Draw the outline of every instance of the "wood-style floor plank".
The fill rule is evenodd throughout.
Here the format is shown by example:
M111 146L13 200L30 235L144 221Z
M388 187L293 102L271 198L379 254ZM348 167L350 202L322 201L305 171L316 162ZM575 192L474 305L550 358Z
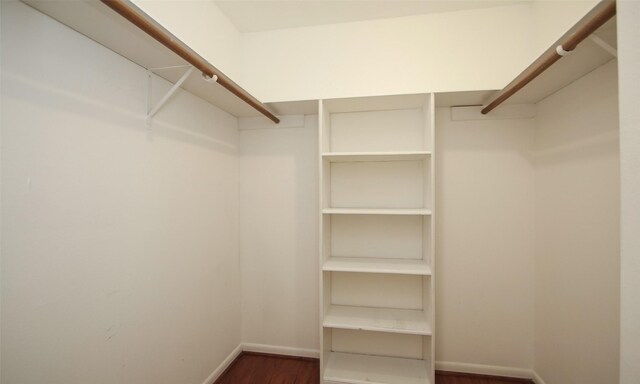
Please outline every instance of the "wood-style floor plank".
M247 352L243 352L218 379L214 384L319 384L319 363L317 359L284 356ZM512 384L516 383L527 384L534 384L531 380L478 375L462 374L447 372L436 372L436 384Z
M243 352L221 376L216 382L216 384L319 384L319 361L316 359L281 356Z

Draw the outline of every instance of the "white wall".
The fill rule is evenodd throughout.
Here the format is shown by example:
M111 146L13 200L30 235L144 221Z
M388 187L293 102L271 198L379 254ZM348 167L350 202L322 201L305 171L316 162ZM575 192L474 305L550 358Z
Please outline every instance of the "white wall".
M617 383L619 367L619 283L620 279L619 216L619 165L616 61L612 61L539 103L536 121L536 251L535 351L534 369L546 384L590 384Z
M269 102L374 95L469 90L499 89L505 85L594 6L599 0L573 0L569 1L537 0L529 4L327 25L241 34L212 0L182 1L134 0L137 5L200 54L261 100Z
M220 10L212 0L165 1L151 0L133 0L133 3L163 26L217 68L238 83L242 81L240 54L241 34L226 16Z
M619 1L618 6L619 99L620 128L621 218L621 325L620 384L634 384L640 382L640 307L640 236L640 169L640 111L637 104L640 99L640 70L638 64L640 60L640 29L637 24L640 17L640 2L630 1Z
M318 351L318 312L318 173L317 116L285 118L280 126L275 126L262 119L240 119L241 175L240 199L242 288L242 339L244 343L268 345L282 347L278 352L285 353L309 354L309 351L293 351L301 349Z
M186 92L179 92L154 120L151 131L145 127L146 70L20 3L2 1L2 256L2 383L202 383L240 341L240 298L238 244L238 120ZM155 81L155 100L169 85Z
M534 119L451 121L449 108L438 108L436 112L436 201L437 205L436 250L436 369L517 376L528 376L532 362L533 330L534 202L534 168L532 154L534 142Z
M243 84L261 100L275 101L373 95L501 88L532 60L529 44L532 21L529 4L495 8L319 26L242 34Z

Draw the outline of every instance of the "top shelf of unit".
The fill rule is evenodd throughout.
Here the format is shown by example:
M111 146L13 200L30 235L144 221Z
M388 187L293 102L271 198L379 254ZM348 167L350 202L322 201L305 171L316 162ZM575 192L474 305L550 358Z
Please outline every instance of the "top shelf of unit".
M398 161L422 160L428 158L432 153L428 151L408 151L406 152L326 152L322 154L322 158L330 162L365 162Z

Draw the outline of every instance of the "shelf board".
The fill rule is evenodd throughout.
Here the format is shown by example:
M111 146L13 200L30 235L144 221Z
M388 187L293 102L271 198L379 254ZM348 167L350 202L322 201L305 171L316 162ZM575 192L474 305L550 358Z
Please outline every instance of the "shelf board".
M186 61L151 37L101 2L92 0L70 1L24 0L26 4L62 23L78 32L146 69L155 68L188 65ZM194 73L183 83L182 88L214 105L236 117L257 117L261 114L230 92L221 86L203 81L199 73ZM267 105L277 114L317 113L318 103L315 99L310 101L281 103L272 103ZM173 83L177 81L187 69L184 68L175 68L156 71L157 75Z
M430 375L427 369L427 362L422 360L374 356L355 354L332 352L329 356L324 374L323 380L327 382L338 383L365 384L430 384Z
M324 208L322 211L323 214L334 214L357 215L427 215L431 215L431 210L422 208L394 208L390 209L384 208L378 208L374 209L368 208Z
M427 320L425 312L421 310L411 310L347 306L331 305L325 315L323 325L323 327L356 330L372 331L429 336L431 333L431 328Z
M505 104L514 104L537 103L542 100L610 61L616 58L606 51L591 39L587 38L583 41L568 55L559 60L506 101ZM617 21L614 17L598 29L593 35L600 38L614 48L617 47L616 31ZM484 101L489 102L490 98Z
M372 162L395 161L401 161L422 160L428 158L432 153L428 151L410 151L406 152L330 152L322 154L322 158L330 162Z
M424 260L418 259L396 259L376 258L342 257L331 257L323 264L323 271L344 272L378 273L395 274L422 275L431 275L431 268Z

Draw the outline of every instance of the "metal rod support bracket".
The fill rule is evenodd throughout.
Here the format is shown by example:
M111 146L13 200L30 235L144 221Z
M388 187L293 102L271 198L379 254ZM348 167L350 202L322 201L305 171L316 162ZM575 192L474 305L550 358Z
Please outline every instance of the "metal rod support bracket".
M595 34L590 36L591 40L600 47L614 57L617 57L617 49L612 46Z
M149 123L150 119L155 115L187 79L193 72L196 69L192 66L189 66L189 68L182 76L170 89L162 98L155 107L151 107L151 79L152 70L148 70L148 84L147 107L147 123Z

